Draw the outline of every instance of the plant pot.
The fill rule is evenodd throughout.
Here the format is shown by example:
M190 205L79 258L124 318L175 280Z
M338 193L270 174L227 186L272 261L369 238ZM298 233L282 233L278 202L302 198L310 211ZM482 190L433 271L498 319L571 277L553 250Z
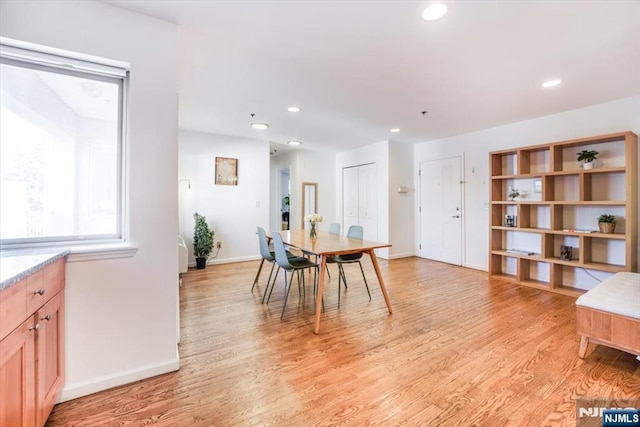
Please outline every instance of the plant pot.
M201 257L197 257L196 260L196 269L203 269L207 266L206 265L207 258Z
M606 234L613 234L615 230L616 223L605 223L601 222L597 225L599 225L600 232Z
M593 169L594 163L595 162L584 162L583 165L583 169L585 170L589 170Z

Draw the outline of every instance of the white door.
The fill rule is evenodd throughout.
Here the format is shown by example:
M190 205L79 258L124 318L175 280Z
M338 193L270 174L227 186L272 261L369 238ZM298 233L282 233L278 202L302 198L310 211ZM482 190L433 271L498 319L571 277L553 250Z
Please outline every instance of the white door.
M378 205L377 198L378 189L376 164L366 164L358 167L359 179L359 225L363 225L364 240L377 241L378 235L377 225L378 227L377 214Z
M343 221L344 227L341 231L341 234L345 235L350 225L359 225L359 211L358 207L359 203L359 190L358 167L350 167L346 168L343 168Z
M431 259L457 265L462 265L462 210L461 157L420 162L420 256Z
M377 214L378 204L377 200L378 190L377 174L376 163L343 168L343 219L344 227L342 234L346 235L351 225L362 225L365 240L377 241L378 235L378 228Z

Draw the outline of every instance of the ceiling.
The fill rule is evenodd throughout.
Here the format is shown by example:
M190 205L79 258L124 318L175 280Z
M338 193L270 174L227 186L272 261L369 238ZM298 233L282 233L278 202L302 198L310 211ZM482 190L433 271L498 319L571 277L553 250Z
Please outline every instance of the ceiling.
M640 95L640 1L448 1L449 12L439 21L425 22L419 16L429 1L308 1L104 0L110 4L179 24L178 56L179 126L184 129L267 140L275 147L290 140L303 140L302 149L338 151L386 140L415 143L456 135L632 96ZM562 86L542 89L540 83L551 78L563 78ZM251 121L269 122L269 129L261 131L250 128ZM287 112L289 106L300 106L300 113ZM402 129L397 134L388 131L395 127Z

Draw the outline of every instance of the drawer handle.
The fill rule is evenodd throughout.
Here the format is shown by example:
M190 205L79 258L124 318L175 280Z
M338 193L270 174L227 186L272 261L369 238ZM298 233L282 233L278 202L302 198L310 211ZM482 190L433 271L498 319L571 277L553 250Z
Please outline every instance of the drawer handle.
M33 292L34 295L44 295L45 291L45 289L43 288L40 289Z
M39 318L42 320L50 321L52 317L51 314L47 314L46 316Z
M36 323L35 326L29 328L28 330L31 331L33 330L38 331L40 327L39 323Z

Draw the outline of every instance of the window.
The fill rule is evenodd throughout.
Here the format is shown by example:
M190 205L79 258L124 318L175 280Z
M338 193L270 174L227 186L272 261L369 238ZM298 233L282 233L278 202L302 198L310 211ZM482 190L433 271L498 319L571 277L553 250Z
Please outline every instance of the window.
M63 243L98 241L118 241L123 239L123 126L127 72L122 68L64 57L2 44L0 48L0 240L3 245L21 245L33 243Z

